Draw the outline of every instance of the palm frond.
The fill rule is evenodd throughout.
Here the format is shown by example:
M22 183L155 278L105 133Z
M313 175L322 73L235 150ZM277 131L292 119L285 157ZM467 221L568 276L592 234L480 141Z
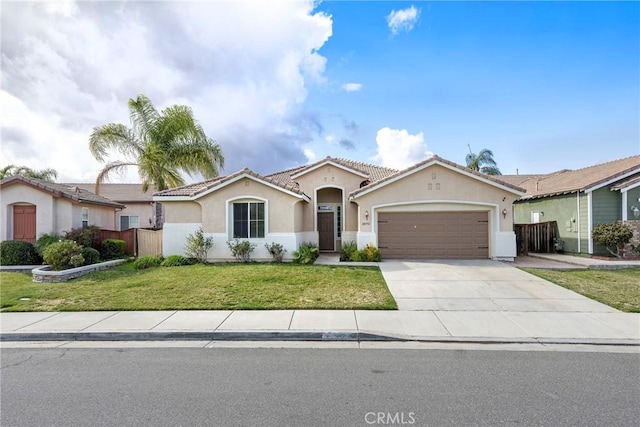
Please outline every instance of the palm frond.
M138 166L138 164L133 162L127 162L115 161L106 165L99 173L96 179L95 189L95 193L99 195L100 186L104 181L108 179L109 175L113 173L117 173L121 172L129 166Z
M140 95L135 100L130 98L128 104L130 112L130 119L135 133L145 145L158 139L158 134L157 123L160 117L158 112L149 99L144 95Z
M143 148L132 130L124 125L116 123L111 123L106 125L94 127L89 139L89 150L97 161L104 162L108 155L109 150L114 150L119 152L127 158L136 158L141 152Z

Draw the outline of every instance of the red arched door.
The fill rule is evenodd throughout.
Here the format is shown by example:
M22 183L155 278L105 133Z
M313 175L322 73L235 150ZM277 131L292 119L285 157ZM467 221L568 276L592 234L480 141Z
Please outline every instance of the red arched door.
M13 239L18 240L35 243L36 239L36 205L13 205Z

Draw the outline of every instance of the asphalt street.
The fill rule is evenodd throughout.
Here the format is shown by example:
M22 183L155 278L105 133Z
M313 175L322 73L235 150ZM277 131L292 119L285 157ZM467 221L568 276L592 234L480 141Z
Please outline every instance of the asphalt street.
M1 355L1 426L175 426L210 425L214 426L425 425L434 426L495 425L636 425L640 417L640 358L639 354L441 350L287 349L233 348L59 349L3 349Z

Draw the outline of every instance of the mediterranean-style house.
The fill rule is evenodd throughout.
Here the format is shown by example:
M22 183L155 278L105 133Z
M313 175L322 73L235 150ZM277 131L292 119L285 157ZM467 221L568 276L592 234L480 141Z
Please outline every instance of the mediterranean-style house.
M116 211L123 210L125 206L79 187L66 184L53 183L38 179L17 175L0 180L0 207L2 214L2 219L0 223L0 241L9 240L21 240L34 243L41 234L56 233L61 234L72 229L90 225L95 225L101 228L112 230L116 229Z
M608 255L605 247L595 244L591 236L593 228L598 224L620 221L628 222L634 230L634 244L640 245L640 154L576 170L563 170L546 175L508 176L500 177L505 181L526 189L526 195L514 203L514 218L516 224L527 224L551 221L556 221L560 240L557 248L569 253L592 255Z
M434 155L402 171L370 164L329 157L310 164L263 176L248 169L206 181L155 193L153 200L164 205L163 255L183 254L187 236L202 227L205 235L213 238L214 245L209 254L209 261L232 259L227 242L234 239L247 240L256 245L253 259L271 259L264 244L281 243L287 251L287 259L304 242L316 243L321 251L338 252L342 244L354 241L360 249L370 243L379 248L384 258L469 258L513 260L516 255L516 243L513 228L513 202L525 194L523 189L496 178L479 173Z
M119 183L104 183L99 185L99 195L126 206L124 209L116 213L116 230L122 231L131 228L161 228L163 221L162 208L161 204L153 201L153 195L155 188L151 185L145 193L142 189L143 185L139 183L131 184L127 183L123 184ZM72 183L66 185L79 187L90 192L95 192L95 183Z

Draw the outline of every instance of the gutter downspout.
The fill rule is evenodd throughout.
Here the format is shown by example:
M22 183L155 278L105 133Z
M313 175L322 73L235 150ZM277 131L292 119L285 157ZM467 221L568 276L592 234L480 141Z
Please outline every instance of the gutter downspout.
M577 245L578 253L581 253L581 229L580 208L580 192L579 190L576 192L577 196L577 226L578 236Z

